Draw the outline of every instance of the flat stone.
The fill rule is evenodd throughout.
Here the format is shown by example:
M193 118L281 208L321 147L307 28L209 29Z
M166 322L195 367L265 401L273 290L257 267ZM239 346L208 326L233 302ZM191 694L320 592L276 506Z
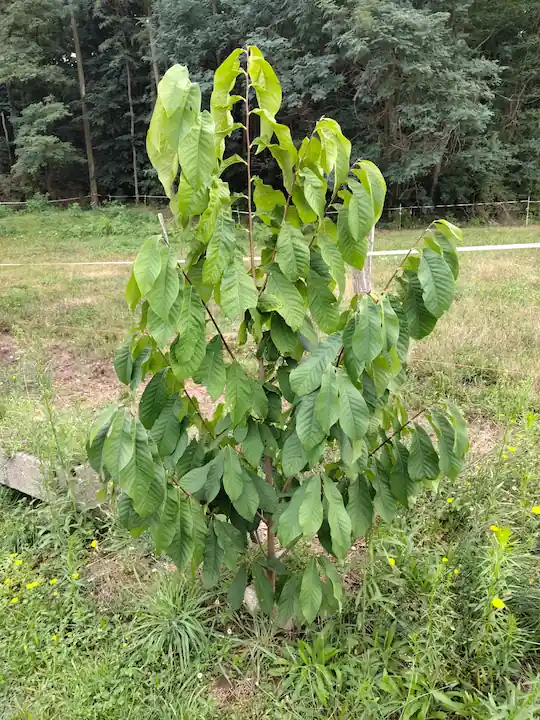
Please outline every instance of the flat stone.
M248 611L253 615L254 615L259 611L260 607L254 586L250 585L246 587L244 595L244 603Z
M42 464L39 459L27 453L21 452L17 452L3 463L3 470L0 474L0 481L7 486L32 497L43 500L47 500L50 494L47 490Z
M90 465L80 465L75 467L73 471L74 475L71 479L71 485L77 505L89 509L98 507L105 503L97 498L97 492L103 489L103 484L99 476Z

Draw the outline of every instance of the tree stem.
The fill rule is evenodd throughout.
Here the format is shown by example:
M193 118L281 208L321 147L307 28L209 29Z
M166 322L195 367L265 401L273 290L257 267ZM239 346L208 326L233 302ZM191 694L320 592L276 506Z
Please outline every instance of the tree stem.
M249 75L247 71L245 71L246 84L245 111L246 120L245 127L246 151L247 185L248 224L248 229L250 252L250 256L251 272L254 282L256 281L254 237L253 228L252 203L251 159L251 146L249 126L249 92L250 88Z

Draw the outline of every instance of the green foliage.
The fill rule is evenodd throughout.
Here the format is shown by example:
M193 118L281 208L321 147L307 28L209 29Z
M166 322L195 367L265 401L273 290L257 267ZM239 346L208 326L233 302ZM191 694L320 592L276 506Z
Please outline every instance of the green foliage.
M355 537L368 532L375 511L390 523L399 504L408 507L422 490L444 475L455 479L468 446L465 421L455 406L424 411L437 438L437 450L423 429L413 427L400 397L408 337L426 335L452 303L458 259L452 243L459 230L440 221L398 273L402 288L400 295L368 295L339 303L346 264L361 268L365 260L368 234L380 216L387 188L380 172L369 160L358 160L348 168L350 147L336 122L324 119L297 149L287 128L275 119L282 98L277 76L256 47L233 52L216 74L211 114L200 110L200 92L183 67L175 66L164 76L148 134L149 152L170 199L170 208L190 239L190 252L182 266L165 238L147 240L135 260L127 291L131 308L141 307L140 316L114 360L118 377L129 389L125 403L95 422L88 445L93 464L127 496L130 531L149 526L156 545L181 566L203 562L203 581L208 588L219 584L222 564L237 575L229 592L234 606L250 574L262 609L270 615L277 601L282 622L290 615L307 624L340 609L343 589L328 559L312 557L295 582L293 568L277 562L270 539L265 553L251 550L248 540L261 524L287 548L316 535L325 549L343 564ZM259 217L266 227L259 265L255 264L253 212L248 206L249 268L232 224L232 207L238 199L220 177L228 138L236 129L231 112L239 102L244 109L243 128L259 127L251 143L256 152L270 151L281 168L287 197L255 177L250 153L245 160ZM211 417L204 417L186 382L194 380L207 386L213 398L225 395ZM223 315L233 323L255 362L242 364L238 350L217 328ZM147 376L152 376L141 397L138 417L133 417L132 395ZM245 82L245 96L230 94L238 78ZM338 209L337 226L327 211ZM326 192L333 180L338 194ZM252 88L259 105L252 108ZM195 269L202 268L202 287Z

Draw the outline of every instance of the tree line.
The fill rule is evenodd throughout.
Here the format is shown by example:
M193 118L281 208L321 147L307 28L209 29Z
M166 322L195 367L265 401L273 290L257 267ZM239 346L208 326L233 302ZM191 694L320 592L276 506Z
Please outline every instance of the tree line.
M353 158L369 158L380 166L388 182L388 201L394 204L476 202L537 195L540 172L540 4L535 0L281 0L272 4L264 0L0 0L0 199L17 199L47 192L51 197L118 194L139 196L161 191L146 154L145 137L160 78L174 62L188 65L192 79L200 83L204 106L208 106L213 72L234 46L257 44L273 64L282 84L285 98L280 117L298 138L310 133L315 122L324 115L335 118L353 143ZM271 184L278 173L271 161L255 156L255 172ZM230 167L227 178L235 191L244 191L245 174ZM238 131L236 152L243 153L242 134Z

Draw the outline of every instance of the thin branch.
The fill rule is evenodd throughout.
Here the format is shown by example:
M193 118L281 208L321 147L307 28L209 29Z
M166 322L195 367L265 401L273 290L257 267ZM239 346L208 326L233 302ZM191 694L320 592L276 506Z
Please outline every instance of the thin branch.
M384 288L382 292L386 292L393 281L404 264L418 244L429 230L431 226L431 223L426 230L421 234L410 248L397 267Z
M197 405L192 398L184 388L184 393L188 399L188 400L199 416L202 422L210 436L215 439L214 433L213 432L202 415Z
M201 299L201 301L207 313L209 318L213 324L227 352L234 362L236 359L227 342L207 304ZM166 246L170 248L170 245L167 230L165 224L164 218L162 213L158 213L158 218L162 232L162 236ZM186 281L191 285L193 284L178 260L178 265Z
M373 451L368 454L368 458L372 456L383 446L389 442L397 435L406 427L411 424L414 420L427 411L427 408L423 408L399 428L395 432L376 447Z
M249 75L245 70L246 86L245 109L246 118L245 135L246 144L247 192L248 218L248 228L250 252L251 273L254 281L256 281L254 240L253 229L252 199L251 164L251 150L249 126L249 92L250 88Z

